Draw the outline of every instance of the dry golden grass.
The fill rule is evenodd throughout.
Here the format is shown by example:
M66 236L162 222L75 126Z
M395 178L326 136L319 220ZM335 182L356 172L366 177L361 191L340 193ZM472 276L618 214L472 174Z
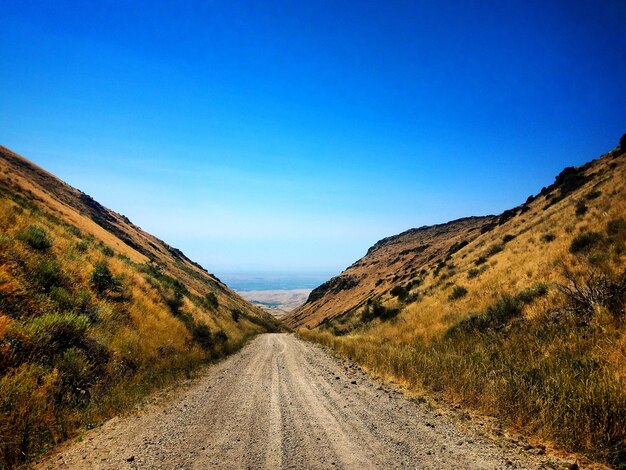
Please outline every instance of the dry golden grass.
M571 450L617 465L626 465L626 291L615 286L626 285L626 221L617 235L609 235L608 222L626 220L626 154L614 151L584 168L586 180L551 206L543 194L527 204L518 215L482 234L477 232L466 246L446 257L446 250L457 237L448 232L420 243L441 247L439 259L409 261L401 266L402 272L415 272L414 278L402 278L397 284L406 285L419 278L404 302L390 293L390 284L381 282L371 297L386 308L378 319L363 315L359 294L350 289L316 300L315 304L342 305L342 310L327 313L327 319L312 316L316 329L303 328L298 331L305 338L326 344L376 374L415 390L431 390L451 400L502 418L509 425ZM591 279L611 284L620 300L613 304L606 292L591 300L587 310L560 287ZM599 233L602 241L573 254L570 249L576 236L592 232ZM394 260L407 243L391 247L384 255ZM375 285L380 270L367 272L367 285ZM375 252L355 263L355 267L370 265ZM450 296L454 286L466 287L467 295ZM307 325L309 319L301 315L298 324ZM551 191L553 200L559 195L559 187ZM354 273L351 266L343 275Z

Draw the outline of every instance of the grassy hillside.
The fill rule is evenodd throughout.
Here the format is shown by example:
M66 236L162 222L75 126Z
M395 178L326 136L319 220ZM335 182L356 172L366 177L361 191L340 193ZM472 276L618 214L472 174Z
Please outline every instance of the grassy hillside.
M327 345L362 364L371 372L402 383L413 390L435 391L450 400L500 417L511 426L560 446L626 469L626 135L618 148L581 167L565 169L551 185L516 208L495 217L467 219L440 226L410 231L377 243L366 256L311 295L308 302L289 317L288 323L300 327L301 336Z
M73 434L83 426L90 427L132 405L152 390L190 374L197 366L236 350L253 334L278 328L270 316L242 299L215 278L175 249L135 226L125 217L105 208L89 197L5 148L0 147L0 468L14 466Z

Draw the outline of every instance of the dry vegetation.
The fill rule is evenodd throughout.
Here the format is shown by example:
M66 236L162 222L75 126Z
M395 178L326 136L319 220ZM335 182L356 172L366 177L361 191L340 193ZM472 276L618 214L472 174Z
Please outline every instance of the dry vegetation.
M237 296L216 279L166 244L135 227L125 218L89 201L95 212L79 204L82 194L7 150L0 148L0 360L0 468L14 466L40 453L84 427L91 427L129 407L150 392L181 377L188 377L200 365L236 350L249 338L259 332L277 329L277 325L269 316Z
M468 232L466 226L447 224L450 230L432 234L431 239L420 239L418 244L438 247L437 256L393 262L412 242L404 235L381 244L390 267L405 274L392 286L387 272L380 278L382 258L375 247L364 258L340 275L344 278L355 277L369 288L361 290L353 286L333 292L326 288L290 318L293 325L307 325L298 332L303 337L327 345L361 364L373 373L401 383L413 390L435 392L451 400L502 418L510 426L554 443L558 446L626 469L626 155L621 147L582 167L566 169L553 184L515 209L499 216L481 219L482 229ZM311 314L311 304L324 305L341 306L321 317ZM457 227L463 241L462 247L453 232Z

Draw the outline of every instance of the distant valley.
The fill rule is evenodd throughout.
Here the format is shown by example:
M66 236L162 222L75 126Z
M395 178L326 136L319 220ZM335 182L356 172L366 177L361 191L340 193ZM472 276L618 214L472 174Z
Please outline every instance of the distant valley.
M253 304L258 306L277 318L281 318L291 311L299 307L305 303L312 289L294 289L290 290L264 290L238 291L239 295Z
M323 273L266 273L261 272L257 273L231 273L220 275L220 278L242 297L257 306L276 317L281 318L290 312L303 305L307 300L312 290L323 283L330 275Z

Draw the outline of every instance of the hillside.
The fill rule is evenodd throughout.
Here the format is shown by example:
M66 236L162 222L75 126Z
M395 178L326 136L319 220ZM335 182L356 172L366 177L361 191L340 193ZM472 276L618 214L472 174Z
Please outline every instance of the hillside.
M412 229L395 236L389 237L379 241L369 249L366 255L337 276L326 282L312 291L306 303L286 317L285 322L293 327L308 326L316 326L321 322L354 312L382 293L387 292L397 285L407 284L425 274L425 268L435 260L442 259L478 236L482 227L487 227L497 218L489 217L472 217L434 226Z
M4 147L0 148L0 467L14 465L72 435L82 426L90 427L134 404L150 391L191 374L197 366L236 350L256 333L278 329L275 320L237 295L216 278L176 249L136 226L127 218L104 207L90 197Z
M568 449L619 465L626 463L626 245L626 135L617 148L584 165L564 169L552 183L520 205L497 216L464 219L432 227L414 229L376 243L365 256L336 277L314 290L306 303L287 317L285 322L299 330L303 337L323 343L361 363L365 368L418 392L429 389L449 400L501 417L508 425Z

